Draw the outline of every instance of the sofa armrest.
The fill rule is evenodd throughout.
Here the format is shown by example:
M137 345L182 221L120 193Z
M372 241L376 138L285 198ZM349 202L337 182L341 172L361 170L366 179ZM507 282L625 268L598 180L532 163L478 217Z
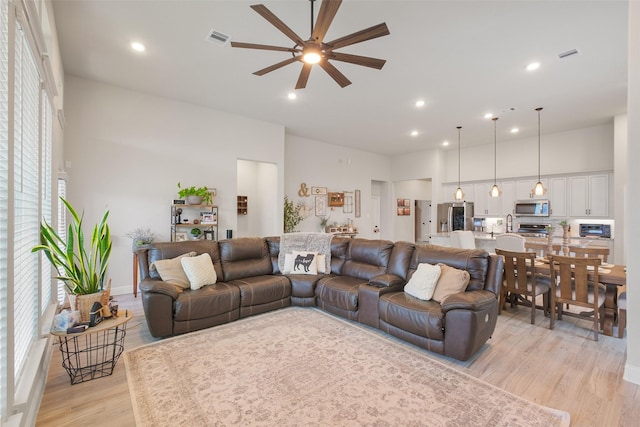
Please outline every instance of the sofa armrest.
M148 278L141 281L139 286L141 291L150 293L154 293L163 294L168 296L175 300L178 298L178 292L174 285L170 284L159 279Z
M493 292L485 290L474 290L472 291L467 291L453 294L446 298L441 304L443 312L445 313L451 310L458 309L474 311L481 311L485 310L492 305L496 303L496 296Z
M390 287L399 285L403 285L407 282L403 278L394 274L384 274L373 277L369 282L369 284L376 287Z

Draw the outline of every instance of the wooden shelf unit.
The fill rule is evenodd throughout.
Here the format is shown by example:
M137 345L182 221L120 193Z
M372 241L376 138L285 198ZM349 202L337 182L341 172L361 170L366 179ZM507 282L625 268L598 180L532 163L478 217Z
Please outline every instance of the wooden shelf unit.
M248 211L248 197L239 195L237 197L237 214L240 215L247 215Z

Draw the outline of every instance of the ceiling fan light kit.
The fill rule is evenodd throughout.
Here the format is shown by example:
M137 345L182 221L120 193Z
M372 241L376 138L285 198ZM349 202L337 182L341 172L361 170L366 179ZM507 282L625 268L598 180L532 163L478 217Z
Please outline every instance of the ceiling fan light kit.
M386 24L382 23L328 42L324 42L324 38L343 0L323 0L314 26L314 19L313 5L316 0L310 0L311 6L311 37L305 41L292 30L263 4L249 6L296 44L292 48L276 46L231 41L231 46L237 48L258 49L275 51L290 52L293 57L252 73L261 76L295 62L302 62L303 66L296 84L296 89L301 89L306 87L312 65L317 64L339 85L343 88L351 84L350 80L333 65L329 60L344 62L381 70L387 60L336 52L334 50L390 34Z

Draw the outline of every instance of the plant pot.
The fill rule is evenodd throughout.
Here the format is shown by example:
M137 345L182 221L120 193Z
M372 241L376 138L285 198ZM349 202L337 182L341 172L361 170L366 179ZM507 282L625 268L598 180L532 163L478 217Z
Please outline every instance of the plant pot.
M189 195L190 196L186 196L186 200L187 204L192 205L200 205L202 202L202 198L201 196Z
M103 306L109 304L110 289L91 294L80 295L68 294L70 305L72 311L78 311L80 314L81 322L89 322L91 309L95 302L100 302Z

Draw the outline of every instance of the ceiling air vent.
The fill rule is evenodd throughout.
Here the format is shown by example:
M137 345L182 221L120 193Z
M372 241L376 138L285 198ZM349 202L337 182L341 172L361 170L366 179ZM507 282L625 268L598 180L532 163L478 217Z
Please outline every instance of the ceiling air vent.
M579 51L576 49L571 49L566 51L565 51L558 54L559 59L563 59L567 57L579 54Z
M212 28L208 34L206 38L206 40L207 40L213 43L221 45L227 45L230 39L230 36L214 29Z

